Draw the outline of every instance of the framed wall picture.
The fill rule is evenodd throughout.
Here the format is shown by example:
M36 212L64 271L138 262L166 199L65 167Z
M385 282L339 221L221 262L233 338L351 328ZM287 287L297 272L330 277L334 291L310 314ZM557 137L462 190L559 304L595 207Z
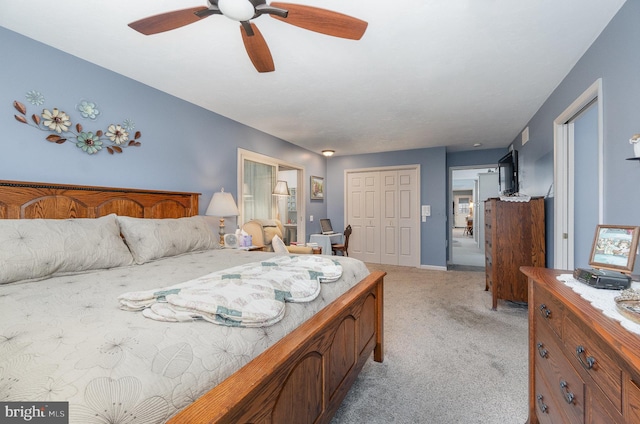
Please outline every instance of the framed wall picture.
M613 270L625 273L632 273L637 252L638 243L640 231L640 227L632 226L598 225L596 231L592 248L589 265L594 268Z
M324 200L324 178L315 176L310 176L310 184L311 188L310 190L311 196L311 200Z

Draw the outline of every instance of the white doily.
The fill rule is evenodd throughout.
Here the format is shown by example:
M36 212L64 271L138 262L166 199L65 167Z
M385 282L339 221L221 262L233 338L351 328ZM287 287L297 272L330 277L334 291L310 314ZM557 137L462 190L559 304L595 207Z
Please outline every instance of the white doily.
M575 292L588 301L596 308L602 311L604 315L619 321L624 328L632 332L640 335L640 325L625 317L618 311L615 303L614 298L620 295L620 291L616 290L602 289L597 289L589 286L574 279L572 274L562 274L556 278L566 284ZM640 282L631 282L631 288L636 289L640 289Z
M500 196L500 200L502 201L513 202L529 202L532 196L521 194L513 196Z

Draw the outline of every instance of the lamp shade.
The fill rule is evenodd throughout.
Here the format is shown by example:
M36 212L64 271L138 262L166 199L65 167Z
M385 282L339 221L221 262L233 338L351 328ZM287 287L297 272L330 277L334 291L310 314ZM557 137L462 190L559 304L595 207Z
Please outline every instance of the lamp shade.
M224 192L224 188L220 192L216 192L213 196L209 205L204 215L212 216L223 217L237 216L239 215L239 211L235 201L231 193Z
M289 196L290 194L287 182L286 181L278 180L272 194L278 196Z

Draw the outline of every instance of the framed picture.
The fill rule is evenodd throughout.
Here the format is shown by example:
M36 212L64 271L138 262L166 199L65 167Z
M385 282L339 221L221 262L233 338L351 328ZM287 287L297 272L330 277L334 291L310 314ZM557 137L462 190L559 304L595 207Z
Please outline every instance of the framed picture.
M324 178L315 176L311 176L310 181L311 191L310 189L311 196L311 200L320 200L324 199Z
M589 265L594 268L613 270L625 273L631 273L633 269L637 250L640 231L640 227L636 226L597 225Z

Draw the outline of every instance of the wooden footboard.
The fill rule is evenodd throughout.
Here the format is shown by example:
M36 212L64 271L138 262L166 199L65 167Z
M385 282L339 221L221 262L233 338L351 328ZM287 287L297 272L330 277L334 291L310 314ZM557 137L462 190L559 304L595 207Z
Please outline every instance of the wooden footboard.
M329 423L363 366L373 352L375 362L383 362L383 282L384 272L375 271L350 290L284 338L170 420L169 423L253 423L260 424L275 423Z

